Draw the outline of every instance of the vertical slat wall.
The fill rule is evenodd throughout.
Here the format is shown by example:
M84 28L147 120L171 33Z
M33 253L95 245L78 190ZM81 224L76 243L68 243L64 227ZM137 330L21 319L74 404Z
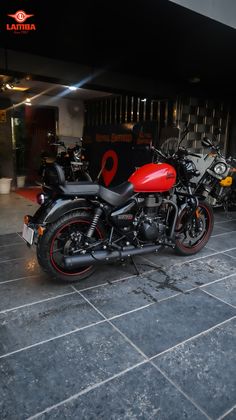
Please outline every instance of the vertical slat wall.
M131 123L133 124L144 121L156 121L158 126L158 137L160 137L161 129L178 125L181 127L188 121L190 131L186 139L188 148L197 149L201 149L201 138L205 136L211 137L215 129L219 127L222 132L218 137L222 146L226 150L228 128L229 112L229 104L222 101L216 101L208 99L202 99L191 97L171 99L160 99L142 98L138 96L124 95L111 95L104 98L95 100L90 100L85 102L85 129L102 126Z

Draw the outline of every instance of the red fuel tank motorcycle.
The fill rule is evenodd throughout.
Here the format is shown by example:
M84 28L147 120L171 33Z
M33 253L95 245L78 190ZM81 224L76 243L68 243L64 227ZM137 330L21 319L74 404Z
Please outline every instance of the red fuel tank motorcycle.
M175 155L167 156L155 149L163 163L149 163L136 170L126 182L110 189L92 182L65 182L64 173L58 164L49 165L45 173L43 193L38 195L38 201L41 205L33 216L26 216L23 232L24 239L30 244L36 243L38 261L41 266L52 278L56 278L66 281L76 281L88 277L95 269L97 264L120 260L137 255L154 252L163 246L170 246L183 255L191 255L196 253L204 247L210 237L213 226L213 213L211 208L207 203L199 201L191 192L191 180L196 174L196 168L193 162L188 158L189 154L185 149L179 148Z

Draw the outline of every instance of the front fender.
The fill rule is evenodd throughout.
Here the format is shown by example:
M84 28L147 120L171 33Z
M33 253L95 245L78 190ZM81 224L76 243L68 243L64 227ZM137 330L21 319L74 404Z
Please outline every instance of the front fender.
M82 198L73 200L63 199L58 199L41 205L32 218L31 222L35 224L45 224L52 223L59 219L63 215L72 211L84 209L88 210L92 208L92 205L86 200Z

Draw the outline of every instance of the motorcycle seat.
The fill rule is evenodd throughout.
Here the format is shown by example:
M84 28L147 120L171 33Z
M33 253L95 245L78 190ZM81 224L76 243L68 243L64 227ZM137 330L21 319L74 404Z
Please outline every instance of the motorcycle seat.
M67 182L63 185L60 185L59 187L60 193L61 191L64 195L71 196L83 196L87 195L88 196L92 196L99 195L100 185L89 181L81 181L77 182Z
M61 194L64 195L74 197L93 196L97 196L107 203L113 206L119 206L125 203L134 193L133 189L133 185L128 181L121 184L112 188L108 188L90 181L70 182L66 182L64 172L62 168L57 163L53 163L48 165L47 166L46 176L48 183L45 185L57 187Z
M114 206L119 206L123 204L132 196L134 192L133 189L133 185L129 182L125 182L117 186L111 188L107 188L102 186L100 186L99 196L106 202Z
M76 197L75 196L81 197L79 196L97 196L107 203L113 206L119 206L126 202L133 194L133 185L128 182L124 182L124 183L112 188L107 188L98 184L88 181L83 181L79 182L67 182L63 185L60 185L59 188L60 192L64 195Z

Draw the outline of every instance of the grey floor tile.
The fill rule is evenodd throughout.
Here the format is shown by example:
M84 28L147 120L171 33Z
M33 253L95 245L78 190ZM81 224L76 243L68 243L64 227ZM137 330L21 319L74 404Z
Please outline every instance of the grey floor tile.
M74 284L78 290L82 290L91 287L102 284L108 284L115 280L116 280L128 277L136 276L136 272L135 268L131 262L128 259L122 263L118 262L117 263L98 265L95 272L88 278L84 280L78 282ZM155 268L151 262L145 260L140 257L138 259L136 256L135 260L140 271L142 273L149 271Z
M171 266L176 263L181 264L188 261L195 259L199 259L208 255L210 255L216 251L211 250L206 247L204 247L201 251L194 255L190 256L181 256L176 253L174 249L168 248L164 248L159 251L160 252L145 255L146 260L147 259L158 266L163 267L167 267Z
M165 274L166 278L172 283L181 282L189 284L193 287L197 287L210 282L221 278L225 276L236 272L236 260L231 257L224 254L215 254L210 256L206 256L199 259L186 261L179 260L175 260L171 262L167 259L164 266L164 261L162 261L163 264L156 270L161 275Z
M230 304L235 306L236 308L236 275L231 277L212 284L203 287L203 290L205 290L215 296Z
M224 420L235 420L236 418L236 407L233 407L235 408L223 417Z
M176 281L169 278L162 272L154 271L154 272L131 278L106 286L92 289L82 292L84 296L96 306L105 316L110 317L150 304L191 289L192 285L183 280Z
M31 258L35 255L35 251L34 248L29 248L24 242L18 244L10 246L1 246L0 249L0 261L13 260L19 258Z
M236 258L236 248L232 250L226 252L226 254Z
M222 235L219 237L213 237L209 240L207 245L208 247L217 251L224 251L228 249L235 248L236 248L236 232L231 233L230 231L229 233Z
M138 311L123 316L112 321L120 330L124 333L148 356L153 356L177 344L230 318L236 314L236 310L197 289L191 292L185 294L181 294L171 299L160 302Z
M20 280L7 283L0 284L0 291L1 295L0 306L0 311L6 310L37 301L64 294L72 291L71 286L54 282L47 278L41 277L29 277Z
M221 235L233 230L233 228L232 227L227 225L227 223L222 223L223 224L218 223L214 225L213 231L211 237L214 237L216 235L220 238ZM231 223L233 223L232 221ZM226 224L226 226L224 225Z
M0 238L0 248L1 250L1 246L8 245L14 245L16 243L22 243L24 242L22 238L16 233L11 233L13 234L9 234L1 235Z
M103 319L85 300L76 293L47 301L37 304L24 307L19 309L4 313L0 313L0 334L1 338L0 347L0 355L8 353L54 337L88 325L94 323Z
M216 220L215 226L216 225L228 230L234 230L236 227L236 213L234 213L234 215L229 214L229 217L225 217L224 219L220 220L221 219Z
M131 345L126 342L122 336L106 323L95 326L44 344L12 355L5 358L0 359L0 373L1 377L0 388L0 410L2 418L21 420L33 415L81 391L86 388L98 383L144 360L140 355Z
M214 215L215 221L216 223L220 222L229 221L236 219L236 212L234 211L226 212L222 209L214 209Z
M85 394L50 411L46 414L39 416L40 420L78 419L103 420L143 419L150 420L179 420L181 419L202 420L207 418L152 366L145 364Z
M187 262L183 264L177 264L165 270L170 278L178 280L182 279L188 281L193 287L200 286L204 284L209 283L216 280L228 275L235 273L236 275L236 260L224 254L217 254L212 256L203 258L204 259L193 261Z
M35 203L29 200L24 198L18 194L11 192L10 194L4 195L0 195L0 206L1 210L0 229L0 234L8 234L18 232L22 232L24 215L29 214L34 214L39 206Z
M37 259L35 255L32 256L28 258L9 260L4 262L0 262L0 283L6 281L24 277L32 276L33 275L39 275L43 277L46 277L46 275L40 268L38 264Z
M229 231L235 231L236 229L236 219L232 220L231 220L220 222L219 220L219 222L215 224L215 228L218 229L216 228L223 229Z
M236 354L235 350L236 346L236 336L235 332L236 326L236 320L234 319L217 328L166 353L157 357L153 362L159 367L176 383L202 408L206 411L211 418L215 419L219 417L236 404Z

